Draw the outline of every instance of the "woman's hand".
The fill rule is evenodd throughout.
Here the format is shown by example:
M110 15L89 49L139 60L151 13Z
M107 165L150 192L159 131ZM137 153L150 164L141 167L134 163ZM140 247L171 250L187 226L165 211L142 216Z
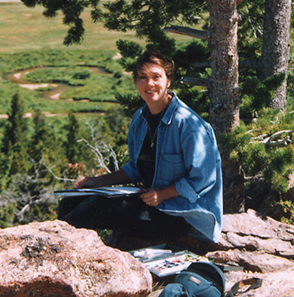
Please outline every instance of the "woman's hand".
M98 177L88 177L82 176L76 181L73 187L74 189L87 188L91 188L98 187Z
M83 176L79 178L76 182L73 187L76 189L85 188L91 188L104 187L102 186L108 187L113 185L130 183L131 182L127 175L126 174L122 169L118 169L120 170L107 174L104 174L99 176L93 177L87 177Z
M146 192L145 192L139 196L146 205L152 206L156 206L160 204L163 200L160 196L158 191L160 191L157 189L150 189Z
M179 196L179 194L174 186L175 185L160 189L156 189L152 188L147 191L146 191L139 195L139 196L146 205L153 206L157 206L163 202L163 201L173 197Z

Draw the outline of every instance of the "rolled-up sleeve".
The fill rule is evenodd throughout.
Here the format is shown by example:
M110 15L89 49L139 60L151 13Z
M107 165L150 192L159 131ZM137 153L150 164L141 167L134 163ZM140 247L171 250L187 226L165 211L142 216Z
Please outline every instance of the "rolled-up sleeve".
M176 189L181 196L186 198L192 203L210 191L214 186L216 182L217 176L216 168L217 164L217 158L218 150L211 131L203 126L199 126L197 130L193 130L182 134L182 140L183 158L188 174L175 182Z
M138 172L137 168L134 166L133 162L130 161L125 165L120 168L125 172L128 177L133 183L137 183L137 182L141 181L141 177Z

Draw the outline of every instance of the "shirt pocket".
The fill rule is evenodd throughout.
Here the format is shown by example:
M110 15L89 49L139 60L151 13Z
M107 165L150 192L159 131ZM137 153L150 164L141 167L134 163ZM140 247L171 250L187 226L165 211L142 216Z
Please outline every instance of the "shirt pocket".
M159 171L158 179L160 179L170 183L174 182L178 180L185 175L185 168L182 154L162 154L160 157L159 164L159 168L158 173Z

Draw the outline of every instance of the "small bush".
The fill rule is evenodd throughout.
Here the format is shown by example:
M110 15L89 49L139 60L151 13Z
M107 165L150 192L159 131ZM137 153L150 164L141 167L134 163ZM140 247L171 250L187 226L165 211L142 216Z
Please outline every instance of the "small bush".
M81 79L81 80L85 79L89 79L91 76L91 72L86 70L82 71L74 73L73 78L76 79Z

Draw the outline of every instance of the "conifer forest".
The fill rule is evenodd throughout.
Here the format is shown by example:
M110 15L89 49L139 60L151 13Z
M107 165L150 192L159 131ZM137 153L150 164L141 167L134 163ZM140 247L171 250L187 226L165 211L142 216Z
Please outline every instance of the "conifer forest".
M146 49L158 50L174 59L176 66L176 74L172 86L177 95L213 127L217 138L222 160L224 191L224 213L233 213L251 208L287 223L294 224L294 197L292 192L294 183L294 97L293 13L291 1L211 0L182 1L176 0L121 0L105 1L100 0L80 1L23 0L10 2L0 1L1 24L0 72L0 228L37 221L55 220L59 197L53 195L54 190L71 188L80 175L97 175L116 170L128 161L127 134L132 115L143 103L136 91L131 73L136 58Z

